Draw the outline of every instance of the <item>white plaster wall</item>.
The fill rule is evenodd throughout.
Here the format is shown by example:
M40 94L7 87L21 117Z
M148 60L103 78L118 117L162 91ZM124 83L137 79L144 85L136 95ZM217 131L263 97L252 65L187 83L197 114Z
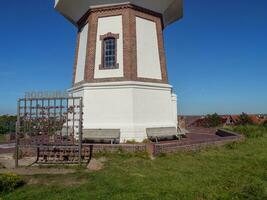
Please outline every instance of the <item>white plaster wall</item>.
M69 134L72 133L73 127L74 124L74 136L77 141L79 138L79 123L78 119L80 119L80 114L79 116L80 109L76 107L74 109L75 114L73 118L73 113L68 113L68 120L69 118L68 125L68 130ZM84 91L82 90L71 93L73 92L69 92L69 95L75 97L84 97ZM76 106L81 104L79 99L75 99L73 103L73 100L71 99L68 100L68 105L69 107L74 105ZM66 133L67 122L65 122L62 129L63 133ZM74 123L73 124L73 120L74 118Z
M145 124L150 122L151 126L156 126L160 122L165 125L167 124L172 125L173 119L173 114L170 115L170 113L173 113L171 94L169 90L150 89L144 88L139 88L134 90L133 94L134 102L134 122L140 124L140 125Z
M88 32L89 26L90 25L86 24L81 31L80 35L79 44L78 54L77 65L75 79L75 83L77 83L84 80L84 78L85 65L86 59L87 46Z
M156 27L156 23L139 17L136 17L136 25L137 57L137 73L138 77L144 78L161 79L163 79L162 78L159 53L158 44L157 31Z
M164 89L156 88L158 89L144 88L138 88L133 91L134 106L133 113L134 117L134 121L135 127L139 127L140 129L135 136L135 138L147 138L146 132L146 128L159 127L177 127L173 121L173 106L171 98L171 92L170 88L168 89Z
M98 19L98 24L96 50L95 69L94 74L94 78L108 78L119 77L123 77L123 35L122 20L122 16L113 16L109 17L103 17ZM117 41L117 63L119 64L119 68L117 69L110 69L100 70L99 67L102 61L102 42L100 39L100 35L104 35L110 32L115 34L119 34L119 38Z
M88 83L73 89L72 91L84 97L84 121L83 125L85 129L121 129L121 142L134 139L140 142L147 138L146 132L146 128L155 127L176 127L176 123L174 119L173 100L172 102L171 86L166 84L145 83L137 82L114 82L110 83Z
M173 114L173 119L175 127L177 128L178 124L178 118L177 120L178 115L177 100L177 95L173 93L172 94L172 100Z

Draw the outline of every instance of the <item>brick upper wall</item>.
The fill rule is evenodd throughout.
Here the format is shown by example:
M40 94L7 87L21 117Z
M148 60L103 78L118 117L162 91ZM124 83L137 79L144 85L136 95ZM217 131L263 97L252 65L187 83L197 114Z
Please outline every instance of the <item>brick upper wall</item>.
M73 87L85 83L109 82L120 81L137 81L157 83L168 83L167 71L166 66L166 60L164 47L163 34L163 30L162 15L130 4L127 5L115 6L102 8L98 8L87 11L89 12L79 21L79 30L86 24L89 23L89 27L87 45L86 61L85 64L84 81L75 84L75 75L76 71L79 45L79 31L77 37L77 45L75 62L74 66L73 81ZM103 17L116 16L118 15L122 15L123 39L123 54L124 72L123 77L113 78L101 78L95 79L94 76L95 67L95 63L96 49L97 32L98 24L98 18ZM154 22L156 23L159 52L162 80L157 79L141 78L137 76L137 55L136 32L136 17L140 17Z

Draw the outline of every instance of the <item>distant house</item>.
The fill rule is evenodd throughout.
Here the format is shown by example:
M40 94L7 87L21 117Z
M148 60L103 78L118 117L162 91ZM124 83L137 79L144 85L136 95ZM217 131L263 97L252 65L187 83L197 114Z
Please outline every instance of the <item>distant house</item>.
M266 120L267 122L267 116L265 115L256 115L257 119L258 122L255 123L260 124L261 124L265 122Z
M193 118L190 124L188 125L191 127L198 127L202 126L204 118L206 117L204 116L200 116L202 117L198 117L194 119L194 120L193 122Z
M239 115L227 115L229 116L224 116L226 119L226 121L224 125L231 126L239 124L238 123Z
M187 128L196 126L195 125L197 120L201 119L203 116L182 116L184 121L185 121L185 127Z
M254 124L261 124L261 118L260 120L259 116L254 115L250 115L250 118Z
M179 118L180 124L181 125L187 127L187 128L192 127L202 127L206 116L183 116ZM221 124L225 126L235 126L239 124L239 119L240 115L221 115ZM265 121L267 121L267 116L265 115L249 115L249 116L254 124L261 124Z
M205 119L206 121L206 116L197 116L199 117L195 117L193 122L193 117L190 124L188 125L191 127L202 127L204 123ZM227 119L226 117L220 116L221 124L225 124L226 123Z
M239 117L239 115L227 115L229 116L224 116L226 119L226 121L224 125L231 126L238 125ZM264 116L262 115L249 115L250 118L254 124L260 124L262 123L266 120Z

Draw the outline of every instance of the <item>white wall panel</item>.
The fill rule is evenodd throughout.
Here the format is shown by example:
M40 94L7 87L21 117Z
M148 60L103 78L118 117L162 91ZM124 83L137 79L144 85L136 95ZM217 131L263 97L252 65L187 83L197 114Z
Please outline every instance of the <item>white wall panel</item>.
M97 35L96 42L97 40L96 47L96 54L95 67L94 78L108 78L119 77L123 77L123 35L122 20L122 16L113 16L111 17L103 17L98 19L98 26ZM117 41L117 63L119 64L119 68L117 69L110 69L100 70L99 67L102 61L102 41L100 40L100 36L108 33L110 32L114 34L119 34L119 38Z
M162 77L161 70L159 53L158 44L157 32L156 23L142 18L136 17L136 25L137 57L137 73L138 77L143 78L160 79L161 81Z
M79 42L78 57L76 71L75 79L75 83L77 83L84 80L84 74L85 68L86 56L88 33L89 26L87 23L87 26L86 24L82 30L81 29Z

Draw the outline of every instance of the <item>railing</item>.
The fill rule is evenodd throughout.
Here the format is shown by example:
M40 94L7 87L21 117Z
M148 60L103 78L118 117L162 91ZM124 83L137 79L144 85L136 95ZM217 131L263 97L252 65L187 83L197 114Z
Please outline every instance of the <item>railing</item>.
M33 146L44 145L59 145L70 144L79 146L79 162L81 162L82 133L83 113L83 106L82 97L63 97L61 98L24 98L18 100L17 111L16 139L16 162L15 164L18 168L18 160L19 148L25 146L29 145Z

